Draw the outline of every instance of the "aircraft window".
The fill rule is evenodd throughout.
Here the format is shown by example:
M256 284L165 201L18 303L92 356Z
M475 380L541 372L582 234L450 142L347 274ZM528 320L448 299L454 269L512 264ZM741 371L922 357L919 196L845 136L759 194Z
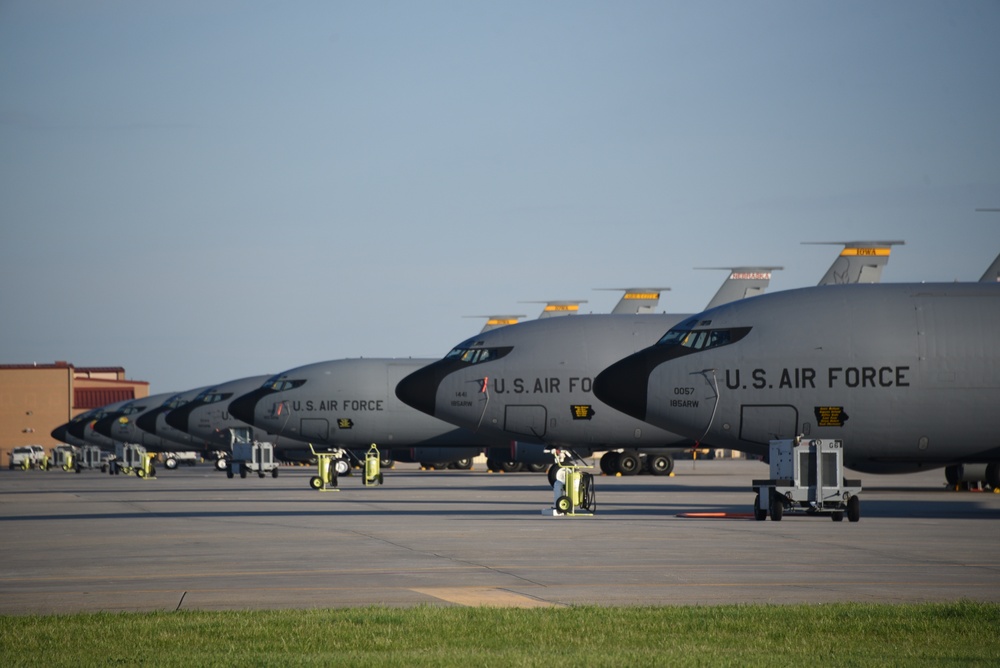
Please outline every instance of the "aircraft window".
M469 364L477 364L498 359L509 353L511 349L510 347L498 348L463 348L459 347L452 350L445 357L445 359L456 360Z
M290 390L299 387L305 383L305 380L278 380L271 382L267 385L268 389L277 392Z
M680 346L696 351L728 345L740 340L749 332L751 328L734 328L730 329L698 330L674 329L667 332L656 345L660 346Z

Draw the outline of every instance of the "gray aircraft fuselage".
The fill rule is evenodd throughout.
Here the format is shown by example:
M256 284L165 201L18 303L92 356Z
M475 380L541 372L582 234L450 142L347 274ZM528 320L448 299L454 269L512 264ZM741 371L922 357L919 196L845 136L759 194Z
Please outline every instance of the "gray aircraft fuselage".
M95 430L116 442L140 445L150 452L165 452L191 450L202 451L206 449L206 444L186 433L171 429L169 434L156 427L157 420L163 420L163 413L182 401L185 393L164 393L129 401L119 406L117 410L109 411L95 423ZM204 388L187 391L193 397Z
M1000 458L1000 284L951 283L824 286L779 292L728 304L696 315L681 323L660 343L617 362L596 377L595 395L630 415L714 445L765 455L771 439L797 436L843 439L846 467L868 472L904 472L962 462L985 462Z
M250 441L268 442L277 445L275 435L236 418L229 413L229 404L231 400L261 387L274 374L267 374L232 380L203 389L187 401L166 413L163 419L169 427L182 431L211 445L213 449L221 451L231 451L233 439L232 430L243 430ZM306 444L294 440L293 447L303 449L307 448Z
M504 445L419 412L398 400L393 390L400 379L434 360L422 359L371 358L334 360L306 365L280 373L255 390L230 402L228 411L237 418L278 435L320 445L351 449L366 448L373 442L380 448L441 447L479 447Z
M592 390L593 378L610 363L654 343L685 315L648 314L644 315L589 315L523 322L476 335L462 343L444 358L413 372L396 387L396 394L406 403L426 413L484 435L540 444L600 450L649 447L687 447L691 441L620 412L595 399Z

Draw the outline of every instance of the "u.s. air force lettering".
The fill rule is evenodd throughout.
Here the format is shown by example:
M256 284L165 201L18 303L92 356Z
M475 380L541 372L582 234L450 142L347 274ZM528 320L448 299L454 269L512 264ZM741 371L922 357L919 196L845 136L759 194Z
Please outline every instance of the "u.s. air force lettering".
M517 377L510 379L499 377L494 377L489 380L491 391L498 394L508 393L519 394L556 394L564 392L583 392L588 393L592 392L592 377L572 377L568 378L550 377L523 378Z
M829 388L874 388L909 387L909 366L888 366L832 367L817 369L806 367L783 368L772 370L757 368L750 370L726 369L724 373L725 386L730 390L747 389L815 389L819 386Z
M384 399L347 399L345 400L323 400L319 401L309 400L301 401L293 400L287 402L293 411L303 411L308 412L317 411L362 412L376 412L384 410Z

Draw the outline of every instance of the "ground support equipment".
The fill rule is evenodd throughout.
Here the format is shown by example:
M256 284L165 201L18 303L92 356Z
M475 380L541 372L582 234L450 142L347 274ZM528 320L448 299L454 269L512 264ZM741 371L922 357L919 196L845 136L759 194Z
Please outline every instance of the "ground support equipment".
M115 459L109 463L109 474L114 475L123 474L130 475L137 472L140 468L147 466L147 453L144 447L135 444L125 443L115 443L116 450Z
M238 441L233 443L232 450L232 456L227 460L226 475L231 479L237 474L242 478L246 478L251 471L263 479L269 472L273 478L277 478L279 465L274 456L274 445L267 442L246 442Z
M325 452L317 452L310 443L310 448L317 461L318 475L314 476L310 479L310 486L318 491L339 491L338 482L338 471L344 461L344 453L341 449Z
M108 466L103 457L103 453L99 447L90 445L80 447L80 453L75 462L75 470L78 474L84 469L100 469L102 473L107 471Z
M555 479L553 485L554 507L542 511L542 515L563 516L592 516L596 510L596 503L594 485L594 476L585 470L593 467L572 463L564 463L562 453L556 449L555 453Z
M379 452L375 443L372 443L365 456L364 477L363 481L365 486L374 486L383 484L383 476L380 470L381 462Z
M751 481L757 495L754 504L754 518L760 522L770 516L772 521L780 521L785 512L803 512L810 515L829 514L833 521L841 522L845 514L852 523L860 520L860 503L858 495L861 490L861 480L844 480L843 475L843 447L840 439L806 439L800 436L794 439L771 441L769 455L771 479Z

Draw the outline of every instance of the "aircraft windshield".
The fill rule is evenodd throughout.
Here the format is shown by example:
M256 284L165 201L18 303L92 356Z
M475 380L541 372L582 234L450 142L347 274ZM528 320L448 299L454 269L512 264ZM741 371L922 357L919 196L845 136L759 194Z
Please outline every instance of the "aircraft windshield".
M512 347L492 348L469 348L457 347L448 353L444 359L460 361L469 364L477 364L496 360L506 355L511 351Z
M661 346L679 346L696 351L719 347L734 343L745 337L750 330L749 326L740 328L712 329L697 330L686 328L678 328L672 329L665 334L656 345Z

